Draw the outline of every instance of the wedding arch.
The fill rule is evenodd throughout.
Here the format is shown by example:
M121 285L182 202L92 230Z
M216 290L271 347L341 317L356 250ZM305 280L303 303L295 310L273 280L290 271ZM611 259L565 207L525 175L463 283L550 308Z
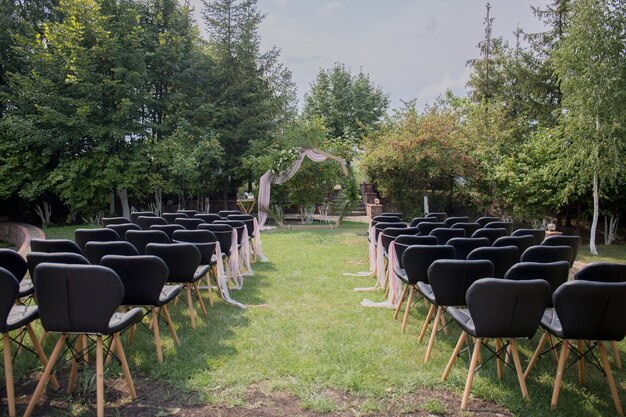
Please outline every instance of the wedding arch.
M329 153L316 149L301 148L298 158L294 162L292 166L278 174L273 173L271 169L261 176L259 183L258 203L258 222L260 227L263 227L270 214L282 228L282 225L276 215L270 208L270 198L271 184L283 184L293 177L299 170L303 162L305 157L307 157L314 162L322 162L331 159L337 161L341 166L343 172L346 177L352 176L345 160ZM337 223L338 226L345 213L348 201L346 200Z

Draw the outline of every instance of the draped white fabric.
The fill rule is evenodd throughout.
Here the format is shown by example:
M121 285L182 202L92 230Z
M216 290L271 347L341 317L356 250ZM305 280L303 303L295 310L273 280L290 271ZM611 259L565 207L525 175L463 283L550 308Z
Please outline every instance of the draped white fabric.
M215 253L216 259L216 271L218 286L220 291L221 297L225 303L232 305L242 308L246 308L245 305L234 300L230 296L228 285L228 279L227 275L224 270L224 267L222 259L222 253L221 248L219 242L216 242L216 249Z

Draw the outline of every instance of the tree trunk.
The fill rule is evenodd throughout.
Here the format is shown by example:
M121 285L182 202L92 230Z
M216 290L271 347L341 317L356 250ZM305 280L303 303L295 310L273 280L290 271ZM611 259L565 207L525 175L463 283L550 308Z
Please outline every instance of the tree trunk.
M113 190L110 194L109 207L109 212L110 214L115 213L115 193Z
M128 219L130 219L130 211L128 199L128 193L126 188L122 189L117 189L117 194L120 200L122 208L122 217L124 217Z
M580 202L577 206L576 217L576 223L575 234L580 236L581 233L582 209Z
M224 188L223 195L224 205L223 209L226 210L228 210L228 202L229 184L229 180L227 177L224 182Z
M162 207L162 190L160 189L156 189L155 192L155 202L156 214L160 216L163 212Z
M598 177L597 173L594 173L593 180L593 208L594 206L593 214L593 218L590 233L590 241L589 246L591 255L597 256L598 254L595 240L598 221L599 211L599 190Z

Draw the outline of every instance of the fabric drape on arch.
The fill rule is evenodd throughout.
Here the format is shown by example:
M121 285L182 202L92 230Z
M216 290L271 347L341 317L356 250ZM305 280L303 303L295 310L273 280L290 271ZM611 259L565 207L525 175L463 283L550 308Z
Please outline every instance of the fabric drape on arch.
M349 172L345 160L331 154L315 149L308 149L302 148L298 158L290 168L277 175L273 174L269 169L260 179L259 186L259 190L257 202L258 206L258 219L259 227L263 227L267 220L269 208L271 184L282 184L289 180L297 173L306 157L315 162L321 162L330 159L336 160L341 165L344 175L348 176Z

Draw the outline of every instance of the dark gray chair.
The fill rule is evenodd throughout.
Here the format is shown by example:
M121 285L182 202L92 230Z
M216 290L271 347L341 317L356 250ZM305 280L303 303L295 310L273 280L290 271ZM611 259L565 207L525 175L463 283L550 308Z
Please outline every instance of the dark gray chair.
M204 277L206 281L210 305L213 306L213 297L211 279L210 281L212 267L217 264L217 258L215 254L217 238L214 233L208 230L180 230L173 233L173 242L181 242L194 244L201 254L200 266L196 271L196 278L201 279ZM220 283L214 274L215 281L219 288Z
M203 220L205 223L209 224L214 222L217 220L222 220L222 217L217 214L213 213L209 213L205 214L198 214L194 215L194 218L198 218ZM240 215L230 215L233 216L242 216Z
M82 250L74 241L67 239L31 239L30 244L32 252L36 252L53 253L57 252L82 254Z
M163 358L159 326L159 319L164 320L168 326L175 344L179 347L180 343L169 313L168 305L181 291L183 285L165 285L169 272L167 266L160 258L153 256L133 256L105 255L101 261L102 265L115 271L120 278L124 288L124 296L121 302L122 306L133 307L137 306L145 308L144 317L151 314L151 324L154 337L158 361L162 364Z
M445 245L450 239L457 238L465 237L465 231L462 229L440 228L434 228L428 235L435 236L438 240L438 245Z
M466 236L470 237L477 230L481 228L480 224L473 222L460 222L452 225L451 228L460 228L465 230L466 234Z
M451 260L447 259L434 261L428 269L428 282L418 282L418 287L420 291L431 305L429 311L419 335L418 341L422 342L436 309L436 314L427 349L424 358L425 363L429 360L443 314L449 306L465 306L467 289L478 279L492 277L494 270L493 264L487 260Z
M456 217L449 217L444 220L444 224L445 223L447 227L451 227L455 224L460 223L465 223L469 222L469 217L463 216L458 216Z
M36 268L39 264L44 263L68 264L83 265L90 265L89 261L82 255L70 252L56 252L52 253L36 252L32 252L27 255L27 265L30 277L34 282Z
M146 246L151 243L160 243L164 244L172 242L165 232L158 230L143 230L137 231L133 230L129 230L126 234L126 240L134 246L137 250L140 255L146 255Z
M479 238L471 238L468 237L464 238L453 238L448 241L447 244L455 248L456 259L465 260L472 251L477 248L490 246L489 239L485 237Z
M136 248L130 243L126 241L114 241L110 242L87 242L85 250L85 255L91 265L100 265L102 258L107 255L137 256L139 254Z
M524 252L520 257L520 262L537 262L546 263L560 261L566 261L571 264L573 249L569 246L550 246L534 245L524 251Z
M76 229L74 234L76 243L80 248L82 253L86 252L85 251L85 247L87 242L94 241L99 241L103 242L110 241L119 241L120 239L119 235L113 230L109 228L95 228L93 229Z
M510 236L513 230L513 223L511 222L495 221L494 222L490 222L485 225L484 228L489 229L502 229L502 228L506 230L506 236Z
M419 223L426 222L433 222L433 218L425 217L415 217L417 218L413 218L409 224L409 227L416 227Z
M123 223L121 224L115 224L107 225L106 228L109 228L115 231L119 235L120 239L125 239L125 237L126 231L131 230L142 230L141 227L134 223Z
M484 228L488 223L493 222L501 221L502 220L498 217L488 216L483 216L485 217L481 217L476 220L476 223L479 223L481 226L481 228Z
M492 245L494 247L511 246L515 246L518 248L518 252L519 256L528 248L534 245L535 240L533 236L529 235L525 235L523 236L506 236L498 238ZM519 262L519 257L517 261Z
M177 213L182 213L187 215L187 217L192 218L196 215L200 213L196 210L191 209L187 210L179 209L181 210L177 210Z
M167 220L163 217L151 216L139 216L136 221L138 226L143 230L149 230L151 225L165 225L169 224Z
M547 246L562 246L564 245L572 247L572 256L570 262L570 266L573 266L573 264L576 259L582 238L579 236L575 236L562 235L558 236L551 236L546 238L540 245Z
M115 353L121 363L132 400L137 397L119 333L141 320L142 314L138 307L123 313L116 312L124 296L124 288L120 279L115 272L108 268L90 265L70 265L43 263L37 266L35 273L35 291L42 326L46 332L61 334L29 403L24 416L29 417L41 396L64 346L74 345L73 335L89 335L96 339L96 369L97 415L104 416L104 350L105 338L110 338L115 347ZM72 392L78 366L78 360L82 360L83 352L91 350L92 346L83 346L79 343L88 339L79 337L74 348L80 347L73 355L73 361L70 373L70 386L68 390Z
M490 245L492 244L499 238L507 235L507 232L505 228L481 228L473 233L470 237L475 238L485 237L489 239Z
M543 280L516 281L493 278L483 278L473 283L467 291L466 296L467 308L448 307L447 313L461 328L462 332L441 379L446 380L460 351L469 335L474 338L474 347L460 409L467 408L473 380L482 346L489 339L495 339L495 354L499 379L503 379L503 357L508 354L512 356L523 398L527 401L528 395L516 342L517 338L532 338L536 332L547 304L549 296L549 284ZM483 356L482 363L486 363L487 359Z
M517 280L542 279L549 283L550 289L550 297L556 291L556 289L568 280L569 269L569 265L567 261L559 261L549 263L527 262L521 262L514 265L510 268L504 276L504 279ZM550 298L547 307L553 307L551 298Z
M374 226L379 223L402 223L402 219L400 217L394 216L374 216L371 221L371 225Z
M130 221L133 223L137 224L137 220L140 216L149 217L157 217L156 213L149 211L137 211L139 212L134 212L130 213Z
M554 335L562 341L561 348L554 385L551 404L552 409L556 409L563 376L568 360L571 356L578 363L579 377L579 384L584 384L584 359L593 364L597 363L594 351L599 350L603 373L607 379L617 414L623 415L623 411L605 348L604 342L616 342L622 340L626 335L626 282L597 282L585 280L575 280L562 284L553 295L554 309L546 310L540 323L546 331L532 357L525 375L533 369L550 334ZM570 349L575 355L569 355Z
M174 222L174 224L182 225L185 229L190 230L197 230L198 226L205 223L204 222L203 220L199 218L177 218Z
M102 217L100 221L102 227L105 227L109 225L122 224L126 223L130 223L130 220L124 217Z
M574 280L584 280L600 282L626 282L626 264L607 262L595 262L587 265L580 269L574 276Z
M426 213L425 217L432 218L436 219L437 222L443 222L445 221L447 217L447 213L443 212L432 212L427 214Z
M28 269L26 260L17 252L11 249L0 248L0 268L7 270L15 277L19 284L18 298L28 297L32 295L34 291L32 281L31 279L24 279L25 276Z
M175 224L175 220L178 218L189 218L188 214L177 212L175 213L163 213L162 216L169 224Z
M173 235L174 231L179 230L186 230L182 225L176 224L168 224L166 225L152 225L149 230L153 230L160 231L164 232L168 237L171 241L173 239Z
M416 245L424 245L433 246L438 244L437 238L433 236L407 235L399 235L394 241L395 249L398 262L398 267L394 266L394 272L405 280L407 281L406 272L402 263L402 256L404 252L409 246Z
M545 230L541 229L526 229L520 228L522 229L517 229L512 232L510 236L519 236L530 235L534 236L535 240L535 244L539 245L545 238Z
M441 222L421 222L416 226L419 230L421 235L429 235L431 231L437 228L444 228L446 227L445 223Z
M225 219L230 215L238 214L242 214L240 210L220 210L217 214L224 219Z
M471 260L477 260L482 259L492 261L494 268L494 273L493 277L498 278L503 278L508 270L519 261L519 254L517 246L504 246L502 247L483 247L475 249L468 255L466 259Z

